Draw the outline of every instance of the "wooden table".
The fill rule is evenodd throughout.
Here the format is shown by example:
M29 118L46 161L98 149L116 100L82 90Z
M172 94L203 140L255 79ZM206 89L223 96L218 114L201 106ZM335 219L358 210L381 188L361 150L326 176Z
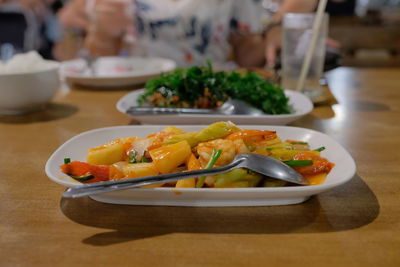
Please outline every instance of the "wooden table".
M65 188L49 180L44 173L44 166L51 153L61 144L78 133L94 128L135 123L128 117L115 109L115 102L128 91L97 91L73 90L67 94L61 94L46 111L21 117L0 117L1 157L0 184L0 266L204 266L288 266L400 266L400 87L400 69L363 69L339 68L328 73L329 84L339 103L332 106L317 106L312 113L292 125L316 129L328 134L341 143L354 157L358 166L357 174L350 182L331 191L319 195L302 204L276 207L249 207L209 208L122 206L99 203L88 198L76 199L62 199L61 195Z
M360 18L356 16L339 16L330 18L329 32L329 36L340 43L342 52L341 65L345 66L396 67L400 67L400 22L382 20L378 17L376 22L372 17L372 21L369 17L364 18ZM396 14L391 10L393 15Z

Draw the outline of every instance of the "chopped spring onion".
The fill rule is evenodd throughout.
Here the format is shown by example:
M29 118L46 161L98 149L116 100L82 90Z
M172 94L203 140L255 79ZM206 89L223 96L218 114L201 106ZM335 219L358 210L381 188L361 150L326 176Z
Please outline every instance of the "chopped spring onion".
M147 158L145 157L141 157L143 158L138 162L145 163L149 162L151 161Z
M324 148L326 147L321 147L313 150L316 151L320 152L326 149Z
M247 173L251 175L255 174L257 173L251 170L247 169Z
M135 151L130 151L129 154L129 161L127 162L132 163L136 163L138 162L136 156L137 156L137 152Z
M207 164L204 169L209 169L213 167L215 163L218 159L222 153L222 150L219 150L213 149L209 162ZM203 176L201 177L199 177L197 182L196 184L196 188L201 188L204 184L205 178L207 177Z
M280 146L276 146L278 147L267 147L266 150L269 151L276 149L281 149L292 150L294 149L290 146L286 146L282 147Z
M149 162L151 161L144 156L139 160L137 158L137 152L135 151L130 151L129 154L129 158L128 162L131 163L142 163Z
M64 164L67 164L71 162L71 159L69 158L64 158Z
M88 175L80 176L78 176L68 175L72 178L80 182L86 181L94 178L94 176L90 174L86 174Z
M313 164L313 161L311 160L289 160L287 161L282 161L286 164L291 167L298 167L309 166Z
M290 144L295 145L308 145L308 143L306 142L289 142Z

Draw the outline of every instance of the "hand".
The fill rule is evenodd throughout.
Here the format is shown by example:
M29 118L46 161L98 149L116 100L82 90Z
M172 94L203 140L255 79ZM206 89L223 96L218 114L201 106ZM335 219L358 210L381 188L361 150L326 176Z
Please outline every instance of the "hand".
M93 12L90 16L91 23L89 29L88 34L85 40L85 46L91 55L101 56L100 55L106 56L118 54L127 32L132 32L133 26L133 8L131 0L96 0Z
M95 6L92 19L92 27L94 27L90 29L103 35L107 35L113 38L120 36L125 32L128 26L132 24L132 19L133 12L132 5L130 0L118 0L120 1L112 0L97 0Z
M86 0L70 0L60 11L58 15L60 21L63 27L69 28L74 27L72 28L77 28L84 31L87 31L89 27L89 19L86 13Z
M265 53L266 63L268 67L273 68L275 67L276 61L277 56L282 46L282 27L280 26L274 26L268 30L265 36Z
M327 46L332 48L336 50L340 50L342 48L342 44L338 41L334 39L328 37L326 40L326 44Z

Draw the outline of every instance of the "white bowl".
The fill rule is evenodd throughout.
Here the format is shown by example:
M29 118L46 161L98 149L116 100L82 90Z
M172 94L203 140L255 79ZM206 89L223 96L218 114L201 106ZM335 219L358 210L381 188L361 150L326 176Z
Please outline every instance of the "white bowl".
M60 86L59 73L58 75L59 63L54 61L46 60L45 68L34 71L13 73L1 74L0 72L0 114L11 115L16 115L23 114L42 109L52 100Z

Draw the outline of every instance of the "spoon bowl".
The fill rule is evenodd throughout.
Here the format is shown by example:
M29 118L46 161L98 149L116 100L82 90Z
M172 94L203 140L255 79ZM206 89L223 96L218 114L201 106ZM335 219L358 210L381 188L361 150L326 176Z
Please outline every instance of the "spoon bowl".
M139 187L147 185L172 182L184 179L203 176L214 175L227 172L237 168L245 168L266 176L298 184L307 185L308 183L302 176L289 166L274 158L258 154L238 154L231 163L223 167L184 172L142 177L138 178L125 179L116 181L110 181L86 184L66 190L63 194L64 197L74 198L125 189Z
M156 115L179 114L197 114L210 115L214 114L225 115L247 115L258 116L266 114L262 111L241 100L235 99L229 99L222 105L218 108L214 109L188 108L179 108L159 107L133 106L127 109L126 113L132 115Z

